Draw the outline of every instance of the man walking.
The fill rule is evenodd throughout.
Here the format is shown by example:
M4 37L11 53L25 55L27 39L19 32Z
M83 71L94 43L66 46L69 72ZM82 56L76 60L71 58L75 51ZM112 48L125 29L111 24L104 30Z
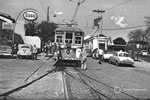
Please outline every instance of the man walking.
M102 57L104 53L102 49L100 49L98 50L99 60L99 64L101 64Z
M33 59L37 59L37 48L35 44L33 46Z
M85 48L83 47L80 54L81 64L81 69L86 70L87 68L86 64L87 62L87 54Z

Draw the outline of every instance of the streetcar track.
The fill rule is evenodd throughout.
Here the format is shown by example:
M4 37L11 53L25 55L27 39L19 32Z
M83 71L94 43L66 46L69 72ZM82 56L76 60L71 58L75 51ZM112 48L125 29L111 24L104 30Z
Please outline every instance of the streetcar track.
M80 78L80 79L77 78L72 75L65 70L65 73L71 77L71 78L75 79L79 82L83 84L89 88L90 89L90 93L95 97L95 94L99 100L100 98L101 100L101 96L102 96L108 99L109 100L110 100L110 98L104 94L102 93L101 93L95 89L93 87L89 81L89 80L86 79L83 75L78 73L78 74ZM77 70L77 72L78 72L78 71ZM84 78L83 79L83 77L84 77ZM87 81L89 82L86 82Z
M87 86L87 88L88 86L91 92L92 90L91 94L95 93L100 100L102 98L98 95L100 95L110 100L110 98L104 94L95 89L94 88L91 84L89 80L89 79L93 80L98 83L103 84L105 86L110 88L114 90L114 87L109 85L94 78L80 71L79 69L75 68L74 68L78 73L79 76L81 80L77 79L77 78L70 74L64 69L62 71L62 75L64 75L63 72L64 72L71 77L75 79L81 83ZM30 82L27 83L23 85L9 91L2 94L0 94L0 97L4 97L4 98L15 92L19 91L24 88L28 87L30 85L46 76L51 73L55 71L56 71L56 67L51 70L42 75L35 79ZM51 59L49 58L43 63L34 71L26 78L24 82L25 82L37 72L42 68L43 68L46 63ZM72 98L71 90L66 87L66 89L64 89L64 91L65 99L68 100L71 98ZM137 100L139 100L139 99L133 96L122 91L120 91L121 93L133 98ZM68 82L67 83L65 82L62 83L67 86ZM18 61L18 59L17 59L14 61ZM15 60L11 61L11 62L15 62L13 61ZM68 93L69 91L69 95Z
M95 89L93 87L89 82L88 84L85 80L87 79L84 78L82 78L84 77L79 74L79 76L82 80L85 85L89 87L89 88L92 92L93 96L94 94L95 93L98 98L99 99L103 99L100 97L103 96L109 100L111 99L109 98L105 95L102 93L101 93ZM89 80L87 80L87 81L88 81ZM94 93L93 94L93 92L94 92ZM101 95L102 96L100 96L100 95Z
M23 81L26 82L30 79L28 78L30 78L37 72L42 68L43 68L46 63L50 60L50 57L43 63L34 71Z
M51 73L55 71L55 69L51 69L53 70L48 71L44 74L37 78L26 84L22 85L18 87L8 91L2 94L0 94L0 98L1 97L7 98L8 95L9 97L9 95L18 91L22 90L22 89L27 87L39 80L43 78Z
M107 84L96 79L86 74L85 74L79 70L77 69L75 70L77 70L83 75L88 78L93 80L99 83L104 85L105 86L110 88L114 90L114 86L111 86ZM119 91L119 92L128 96L131 97L136 100L141 100L129 94L122 91Z

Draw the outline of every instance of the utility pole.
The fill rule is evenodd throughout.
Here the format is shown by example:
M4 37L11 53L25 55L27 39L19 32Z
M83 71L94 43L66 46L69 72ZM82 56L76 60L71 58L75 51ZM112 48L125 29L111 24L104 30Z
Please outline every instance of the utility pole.
M49 22L49 5L47 8L47 22Z
M98 23L98 51L99 49L99 31L101 28L101 33L102 35L102 31L103 19L103 14L105 11L106 10L102 10L96 9L98 10L94 10L92 11L102 15L99 17L98 18L99 22L101 19L101 27Z

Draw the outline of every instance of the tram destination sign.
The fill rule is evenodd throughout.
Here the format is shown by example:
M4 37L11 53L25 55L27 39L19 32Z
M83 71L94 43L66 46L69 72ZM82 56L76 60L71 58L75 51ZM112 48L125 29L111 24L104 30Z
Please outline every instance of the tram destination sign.
M28 21L35 21L38 17L37 13L35 11L31 10L28 10L24 12L23 15L24 19Z

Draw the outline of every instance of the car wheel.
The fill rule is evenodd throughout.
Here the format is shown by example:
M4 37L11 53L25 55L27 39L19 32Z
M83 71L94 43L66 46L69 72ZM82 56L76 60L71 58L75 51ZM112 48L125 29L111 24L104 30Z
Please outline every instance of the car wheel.
M111 64L112 62L109 60L108 62Z
M117 62L116 60L115 65L119 66L118 60Z
M17 55L17 59L20 59L20 56Z

